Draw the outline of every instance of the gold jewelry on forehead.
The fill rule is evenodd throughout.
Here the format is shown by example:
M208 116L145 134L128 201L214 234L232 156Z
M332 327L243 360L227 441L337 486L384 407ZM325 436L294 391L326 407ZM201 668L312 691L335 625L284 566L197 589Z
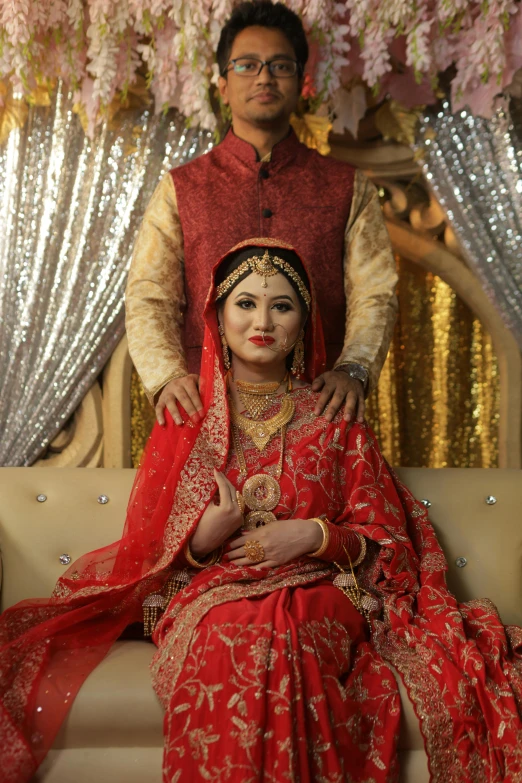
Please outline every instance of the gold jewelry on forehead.
M311 298L309 293L301 278L289 263L283 259L276 256L271 256L267 248L262 256L252 256L244 261L220 284L216 287L216 301L223 297L237 282L248 270L263 277L262 287L267 288L267 278L275 275L282 270L294 281L307 307L310 308Z

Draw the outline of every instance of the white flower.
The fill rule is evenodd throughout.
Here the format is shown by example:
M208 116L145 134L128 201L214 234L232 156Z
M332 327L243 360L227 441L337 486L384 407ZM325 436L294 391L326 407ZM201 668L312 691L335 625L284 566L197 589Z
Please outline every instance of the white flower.
M157 111L173 105L188 116L190 122L211 129L216 126L208 94L219 78L214 56L222 27L239 0L41 0L11 0L0 3L0 77L9 79L16 90L27 91L33 88L40 75L62 79L86 97L91 129L94 125L99 105L110 103L116 91L131 82L141 63L148 69ZM431 77L453 63L457 72L451 88L454 95L465 96L485 85L484 101L495 95L495 87L512 66L506 58L506 28L522 13L521 4L511 0L418 0L415 4L407 0L286 0L286 5L301 16L306 29L319 47L320 61L313 77L321 100L333 107L334 95L338 95L354 39L360 44L363 77L368 87L378 86L383 76L391 70L390 46L401 35L406 41L406 65L412 66L418 75Z

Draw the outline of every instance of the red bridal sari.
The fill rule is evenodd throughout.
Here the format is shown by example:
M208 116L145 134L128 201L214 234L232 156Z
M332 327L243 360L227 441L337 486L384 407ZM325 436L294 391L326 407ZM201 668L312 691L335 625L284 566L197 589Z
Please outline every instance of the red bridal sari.
M390 664L400 673L419 718L433 782L442 783L514 783L522 779L522 631L515 627L503 628L494 606L487 599L458 604L445 585L446 562L425 512L387 466L368 427L313 417L314 394L307 388L293 390L297 410L287 433L278 518L308 518L325 514L331 522L364 535L369 550L357 573L364 587L380 601L381 611L369 627L344 594L332 584L336 569L331 563L305 557L263 572L223 562L194 575L189 585L171 601L156 628L152 683L165 708L164 780L261 781L385 782L398 780L397 743L401 700ZM59 581L51 599L23 601L0 617L0 769L4 783L27 782L47 752L79 687L128 624L141 620L143 599L163 588L181 560L183 547L215 492L214 467L223 470L239 488L237 457L229 445L229 415L212 289L205 314L206 331L201 370L201 387L205 416L199 425L155 427L133 487L122 540L77 560ZM324 355L319 321L313 303L306 335L307 377L312 379L322 368ZM270 473L278 462L280 445L276 437L260 455L244 437L242 444L249 471ZM254 240L243 245L280 246L276 241Z

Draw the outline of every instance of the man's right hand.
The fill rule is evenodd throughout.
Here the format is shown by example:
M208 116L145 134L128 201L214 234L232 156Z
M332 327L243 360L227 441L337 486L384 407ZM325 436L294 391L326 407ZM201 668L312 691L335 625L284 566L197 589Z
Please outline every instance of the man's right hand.
M199 421L202 416L203 407L199 393L199 375L195 374L188 374L180 378L174 379L167 383L161 392L155 407L156 419L161 426L165 426L165 407L169 411L175 424L182 425L183 421L178 408L178 403L183 407L189 417L191 417L195 422Z

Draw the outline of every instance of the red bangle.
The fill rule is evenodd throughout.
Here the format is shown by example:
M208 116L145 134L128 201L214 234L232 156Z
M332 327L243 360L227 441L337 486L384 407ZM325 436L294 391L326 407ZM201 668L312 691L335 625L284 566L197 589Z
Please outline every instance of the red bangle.
M359 558L362 552L361 541L357 533L350 529L340 527L331 523L327 523L330 536L328 548L322 554L321 559L331 562L336 562L342 564L348 564L346 551L353 563L360 562Z

